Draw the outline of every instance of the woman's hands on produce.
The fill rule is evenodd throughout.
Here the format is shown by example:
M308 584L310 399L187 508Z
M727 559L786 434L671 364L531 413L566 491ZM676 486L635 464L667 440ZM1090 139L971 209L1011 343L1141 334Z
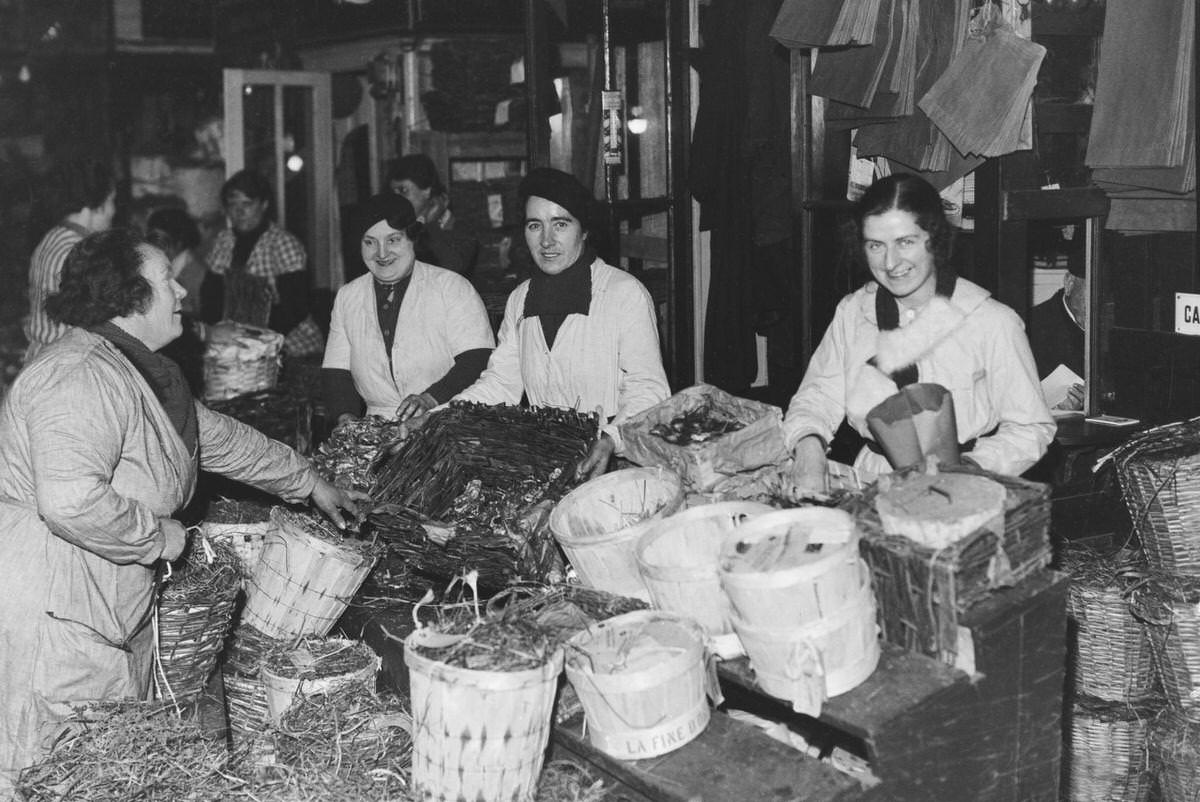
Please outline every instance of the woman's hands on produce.
M429 393L411 394L404 398L397 408L395 416L397 421L405 422L417 417L424 416L438 404L437 400Z
M579 464L576 470L576 478L580 480L585 481L601 476L606 472L609 460L615 450L615 443L607 433L602 435L596 440L588 454Z
M342 513L343 510L350 513L356 521L361 518L359 503L365 504L370 502L370 497L365 492L340 488L319 477L317 483L310 496L310 500L319 509L340 529L346 529L347 522Z
M817 436L807 436L798 441L794 450L794 461L791 474L791 494L794 500L815 496L823 496L826 492L827 459L823 442Z
M1054 409L1064 411L1078 411L1083 410L1085 386L1080 383L1076 383L1067 390L1066 397L1054 407Z
M163 545L160 554L160 559L171 562L179 558L187 543L187 531L183 524L171 518L161 518L159 522L159 529L163 536Z

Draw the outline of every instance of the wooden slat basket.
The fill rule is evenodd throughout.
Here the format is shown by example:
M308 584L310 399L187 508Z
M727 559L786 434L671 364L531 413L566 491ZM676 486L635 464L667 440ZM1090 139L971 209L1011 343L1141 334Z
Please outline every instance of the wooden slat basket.
M247 580L247 597L241 620L271 638L294 638L306 635L326 635L344 611L382 552L382 547L357 539L345 538L322 518L277 507L271 511L271 522L262 555L254 571Z
M428 800L488 799L533 802L550 732L552 710L564 658L559 648L539 667L511 671L466 669L422 655L422 646L442 635L427 627L413 632L404 641L404 660L409 670L413 732L412 782L417 798Z
M583 584L620 595L649 600L649 592L643 583L636 559L635 548L639 538L653 522L674 514L682 506L684 493L681 477L665 468L628 468L609 473L588 481L571 491L558 502L550 514L549 527Z
M213 671L224 642L230 631L231 620L239 593L241 580L236 556L223 544L209 544L207 550L195 542L186 558L176 569L159 594L157 616L157 642L155 679L157 696L181 704L188 703L200 694Z
M942 466L944 472L964 472L983 476L1003 485L1006 490L1003 536L985 527L948 547L936 550L920 546L906 537L886 534L873 504L879 487L873 484L862 493L849 496L840 506L854 516L863 536L859 546L872 572L882 636L887 641L953 665L957 658L958 623L960 615L1001 587L1012 586L1046 566L1052 554L1048 533L1050 518L1049 486L994 473L971 466Z
M1145 566L1132 553L1104 554L1082 546L1072 545L1063 556L1063 570L1073 579L1068 592L1067 611L1070 624L1069 665L1076 692L1110 702L1134 703L1156 695L1158 689L1149 634L1145 625L1135 618L1130 608L1130 594L1145 574Z
M1200 575L1200 417L1152 429L1137 435L1111 454L1133 525L1151 566L1162 571L1180 575Z

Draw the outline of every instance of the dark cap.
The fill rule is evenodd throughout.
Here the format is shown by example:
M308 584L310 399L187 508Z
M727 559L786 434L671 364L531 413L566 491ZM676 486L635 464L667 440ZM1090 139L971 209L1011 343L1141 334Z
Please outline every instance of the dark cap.
M585 230L591 230L592 212L596 202L591 192L577 179L571 174L549 167L541 167L532 170L521 182L517 191L523 204L530 197L536 196L548 200L561 206L579 220Z
M417 223L416 214L410 202L402 196L394 193L382 193L373 196L361 205L357 212L360 230L362 234L380 221L386 221L391 228L407 231Z

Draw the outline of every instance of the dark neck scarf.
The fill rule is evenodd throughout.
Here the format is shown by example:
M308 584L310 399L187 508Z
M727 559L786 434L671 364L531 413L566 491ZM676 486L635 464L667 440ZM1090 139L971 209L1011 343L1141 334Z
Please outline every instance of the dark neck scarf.
M412 271L408 275L396 282L388 283L373 280L377 313L380 329L390 363L391 356L398 319L398 313L412 277Z
M525 300L523 317L536 317L540 319L547 346L552 348L558 330L569 314L588 315L591 298L591 266L597 257L590 245L585 245L580 255L572 265L556 275L550 275L538 270L533 273Z
M878 327L881 331L898 329L900 316L899 301L882 284L878 284L875 296L875 309ZM948 267L937 268L935 294L949 299L953 294L956 285L957 277L953 270ZM914 363L892 372L891 377L898 387L901 388L919 381L918 366Z
M178 365L168 357L148 349L142 341L132 336L111 322L106 322L92 328L94 333L105 338L119 350L147 382L167 414L173 426L184 442L189 453L194 455L198 442L198 422L192 394Z
M234 246L232 252L230 269L234 272L239 272L243 271L258 240L270 225L269 221L265 219L256 228L246 232L233 231L234 239Z

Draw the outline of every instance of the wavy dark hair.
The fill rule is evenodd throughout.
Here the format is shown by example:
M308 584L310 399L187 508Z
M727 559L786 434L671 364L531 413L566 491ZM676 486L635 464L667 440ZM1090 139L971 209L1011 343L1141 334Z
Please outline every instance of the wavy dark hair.
M116 188L113 172L106 163L94 159L67 159L52 169L48 182L49 196L46 202L48 211L57 219L82 210L99 208Z
M59 290L45 300L45 310L52 319L64 324L89 328L114 318L145 311L152 298L153 288L141 274L141 268L146 258L145 247L151 247L144 237L132 229L120 228L88 235L71 249L64 263Z
M913 213L917 225L929 235L928 247L934 258L935 267L939 272L949 268L956 230L946 218L942 199L937 190L923 178L909 173L898 173L880 179L873 183L853 207L852 218L843 230L846 252L852 255L856 267L869 273L863 246L863 225L865 218L883 214L893 209Z

